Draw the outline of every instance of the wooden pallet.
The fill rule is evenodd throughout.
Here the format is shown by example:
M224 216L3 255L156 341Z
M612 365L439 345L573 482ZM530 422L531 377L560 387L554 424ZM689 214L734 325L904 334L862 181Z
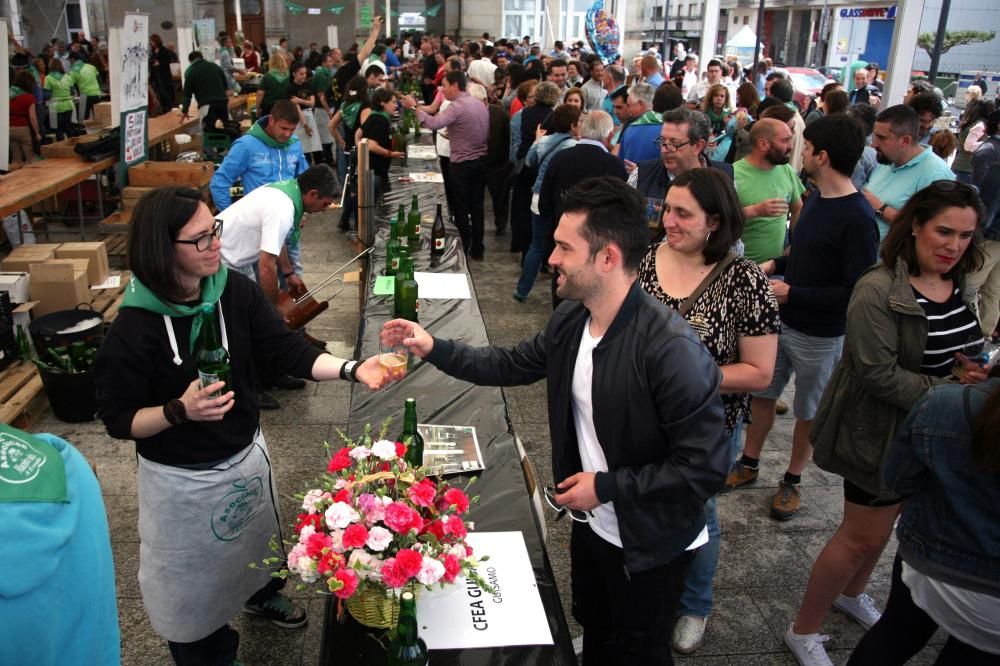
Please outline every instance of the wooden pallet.
M21 361L17 361L0 373L0 422L10 424L18 428L27 429L44 413L48 406L48 400L43 388L42 381L34 364Z
M105 242L109 261L109 265L112 270L123 270L128 268L127 263L127 235L114 233L115 234L106 234L98 236L98 240Z

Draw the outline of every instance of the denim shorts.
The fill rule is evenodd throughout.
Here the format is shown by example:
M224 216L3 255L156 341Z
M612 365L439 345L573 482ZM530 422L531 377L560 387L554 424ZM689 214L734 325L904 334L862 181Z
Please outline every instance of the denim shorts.
M783 324L779 340L774 372L771 384L765 391L752 394L757 398L777 400L781 395L794 372L795 378L795 393L792 412L797 420L812 420L815 416L823 392L841 355L844 336L829 338L806 335Z

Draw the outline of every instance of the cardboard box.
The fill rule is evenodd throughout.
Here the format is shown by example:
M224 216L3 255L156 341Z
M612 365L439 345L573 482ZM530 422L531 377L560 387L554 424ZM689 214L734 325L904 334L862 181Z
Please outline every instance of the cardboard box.
M85 258L54 258L38 264L32 264L32 269L40 265L63 264L67 264L73 267L75 271L79 271L88 272L90 260Z
M29 295L29 278L28 274L21 272L12 272L10 273L0 273L0 291L7 291L10 296L11 303L24 303L28 301Z
M0 262L0 270L7 272L29 272L31 264L38 263L55 258L55 251L61 246L58 244L33 244L19 246Z
M104 128L111 126L111 102L100 102L94 106L95 117L98 127Z
M74 309L79 303L90 303L91 295L88 287L86 270L77 270L71 260L40 263L32 266L30 282L30 298L40 303L33 309L36 317L58 311Z
M104 281L110 273L109 262L106 243L102 241L94 242L74 242L64 243L56 250L55 255L57 259L85 259L89 262L87 267L88 279L91 285L98 284Z

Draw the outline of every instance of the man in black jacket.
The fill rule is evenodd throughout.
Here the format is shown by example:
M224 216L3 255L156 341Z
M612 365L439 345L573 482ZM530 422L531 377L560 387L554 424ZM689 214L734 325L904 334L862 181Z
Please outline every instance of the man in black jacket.
M678 602L694 550L707 541L703 505L721 487L727 470L727 440L719 388L722 376L711 356L682 318L646 293L635 278L648 244L643 198L619 179L603 177L586 180L566 193L550 263L557 272L558 295L567 300L554 312L545 330L511 348L474 348L457 341L435 338L417 325L400 319L386 323L382 333L385 342L403 342L416 355L456 378L485 385L521 385L547 378L553 476L559 483L545 494L551 503L574 517L571 552L574 617L584 626L584 663L608 665L672 665L670 640Z

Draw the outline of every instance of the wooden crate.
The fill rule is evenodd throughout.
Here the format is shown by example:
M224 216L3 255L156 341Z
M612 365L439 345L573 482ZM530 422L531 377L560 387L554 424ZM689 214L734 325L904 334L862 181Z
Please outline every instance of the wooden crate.
M123 211L131 211L136 205L141 197L156 188L148 187L138 187L130 185L122 188L121 193L121 202Z
M214 165L209 162L186 163L180 162L155 162L147 161L129 168L128 178L130 186L139 187L150 187L185 186L199 188L209 184L214 173Z
M128 231L132 214L131 210L115 212L110 215L99 223L98 228L103 233L122 234L126 234Z
M106 243L109 260L109 266L114 270L119 270L128 268L127 263L127 235L123 233L111 233L100 236L99 239Z
M18 360L0 374L0 422L7 423L22 429L29 428L47 408L48 402L43 389L42 381L34 364Z

